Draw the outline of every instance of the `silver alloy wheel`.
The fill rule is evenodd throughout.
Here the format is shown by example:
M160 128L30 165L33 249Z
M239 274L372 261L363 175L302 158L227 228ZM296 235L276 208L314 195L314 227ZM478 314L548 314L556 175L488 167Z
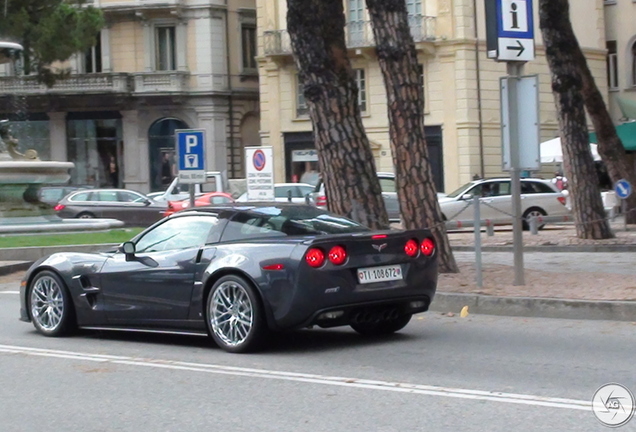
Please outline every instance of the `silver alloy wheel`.
M36 280L31 292L30 301L32 319L45 331L54 331L61 325L64 314L64 302L62 288L54 278L49 276L44 276Z
M254 311L252 303L246 289L241 284L234 281L226 281L216 288L210 301L208 314L213 332L223 343L229 346L237 346L244 342L248 337L253 327L254 321Z
M81 219L90 219L94 218L92 214L86 213L79 215L80 220Z

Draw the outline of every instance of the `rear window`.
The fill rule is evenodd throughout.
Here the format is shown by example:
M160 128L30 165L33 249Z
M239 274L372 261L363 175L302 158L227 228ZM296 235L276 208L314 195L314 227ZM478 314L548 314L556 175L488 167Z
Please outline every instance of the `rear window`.
M538 193L556 193L556 191L549 185L541 182L523 181L521 185L521 193L527 194Z
M230 241L251 238L314 235L355 233L368 231L368 228L352 220L308 206L304 207L266 207L253 209L234 215L224 231L222 241Z

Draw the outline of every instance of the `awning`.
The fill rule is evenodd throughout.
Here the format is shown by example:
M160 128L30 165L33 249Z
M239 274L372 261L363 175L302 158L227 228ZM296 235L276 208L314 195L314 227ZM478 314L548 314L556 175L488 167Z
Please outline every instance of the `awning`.
M631 123L626 123L616 126L616 131L619 137L622 141L623 145L627 151L636 151L636 122L629 122ZM590 142L594 143L598 143L596 133L590 133Z

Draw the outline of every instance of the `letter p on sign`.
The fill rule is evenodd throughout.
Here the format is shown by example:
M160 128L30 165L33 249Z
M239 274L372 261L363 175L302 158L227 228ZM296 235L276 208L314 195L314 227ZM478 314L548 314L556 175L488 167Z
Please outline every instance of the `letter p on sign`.
M197 136L195 135L187 135L186 138L186 153L192 153L192 148L197 146L198 144Z

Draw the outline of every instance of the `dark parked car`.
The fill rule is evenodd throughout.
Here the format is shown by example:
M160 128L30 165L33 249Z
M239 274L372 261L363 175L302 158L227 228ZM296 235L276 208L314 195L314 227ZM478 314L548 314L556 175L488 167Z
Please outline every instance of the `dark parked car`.
M352 221L306 204L231 205L223 207L202 207L177 213L161 221L109 253L58 253L33 263L21 283L21 320L31 321L39 332L48 336L58 336L76 327L211 335L217 345L230 352L252 351L264 342L267 333L313 326L328 327L349 325L360 333L370 335L390 334L406 326L413 314L428 310L436 290L437 262L435 243L428 231L373 231Z
M73 192L62 199L54 208L58 215L63 218L114 218L122 221L128 226L137 226L146 227L161 219L168 203L160 203L152 200L139 192L122 189L94 189Z

